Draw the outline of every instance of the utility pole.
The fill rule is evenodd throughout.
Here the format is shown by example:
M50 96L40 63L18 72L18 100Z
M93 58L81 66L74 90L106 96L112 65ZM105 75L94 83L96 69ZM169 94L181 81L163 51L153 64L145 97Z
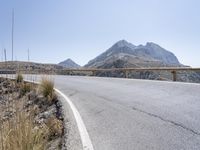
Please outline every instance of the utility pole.
M6 49L4 49L5 62L7 62Z
M5 69L6 73L5 71L6 75L6 79L7 79L7 75L8 77L7 72L8 68L7 64L7 60L6 49L4 47L4 51L5 61Z
M29 60L30 62L29 53L29 48L27 52L28 52L28 70L29 72L27 73L30 73L30 67Z
M4 55L3 57L4 53L4 49L2 47L2 55L1 59L3 63L3 59Z
M6 49L4 49L5 62L5 70L9 69L7 67L7 58L6 53ZM7 79L7 75L6 73L6 77Z
M14 37L13 39L14 33L14 8L12 11L12 62L13 60L13 54L14 52L13 53L14 45Z
M30 57L29 48L28 51L28 63L30 61Z

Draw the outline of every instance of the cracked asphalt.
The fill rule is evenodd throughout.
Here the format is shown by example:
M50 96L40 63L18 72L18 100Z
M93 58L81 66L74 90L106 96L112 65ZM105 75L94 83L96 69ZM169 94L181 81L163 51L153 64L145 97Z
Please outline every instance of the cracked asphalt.
M69 97L77 108L85 124L93 144L95 150L174 150L200 150L200 84L196 84L154 81L127 79L108 78L88 77L64 76L52 76L55 82L56 88L57 88Z

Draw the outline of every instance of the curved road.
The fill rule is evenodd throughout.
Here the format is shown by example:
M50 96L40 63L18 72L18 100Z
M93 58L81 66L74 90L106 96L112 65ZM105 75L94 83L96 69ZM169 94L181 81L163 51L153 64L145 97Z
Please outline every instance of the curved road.
M144 80L123 79L109 78L87 77L65 76L53 76L57 88L70 98L78 110L85 124L95 150L200 150L200 84L177 83L171 82L148 81Z

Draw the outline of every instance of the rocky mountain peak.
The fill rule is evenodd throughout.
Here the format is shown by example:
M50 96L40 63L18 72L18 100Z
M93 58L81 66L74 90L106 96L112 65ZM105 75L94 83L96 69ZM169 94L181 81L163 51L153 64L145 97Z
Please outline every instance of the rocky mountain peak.
M151 42L147 42L145 46L146 48L159 49L163 49L164 50L162 47L155 43Z
M125 40L121 40L119 41L112 46L115 47L119 47L117 48L124 47L128 47L132 49L136 47L136 46L131 43L130 43Z
M64 67L67 68L80 68L81 66L74 62L72 59L69 58L67 59L66 60L59 63L59 65Z

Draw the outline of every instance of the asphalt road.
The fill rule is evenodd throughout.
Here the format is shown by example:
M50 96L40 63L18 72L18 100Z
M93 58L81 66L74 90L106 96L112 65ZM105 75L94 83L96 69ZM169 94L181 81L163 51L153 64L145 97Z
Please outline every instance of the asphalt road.
M120 79L109 78L87 77L63 76L52 76L55 82L55 86L66 95L70 98L78 110L85 124L95 150L200 150L200 84L177 83L171 82L148 81L144 80Z

